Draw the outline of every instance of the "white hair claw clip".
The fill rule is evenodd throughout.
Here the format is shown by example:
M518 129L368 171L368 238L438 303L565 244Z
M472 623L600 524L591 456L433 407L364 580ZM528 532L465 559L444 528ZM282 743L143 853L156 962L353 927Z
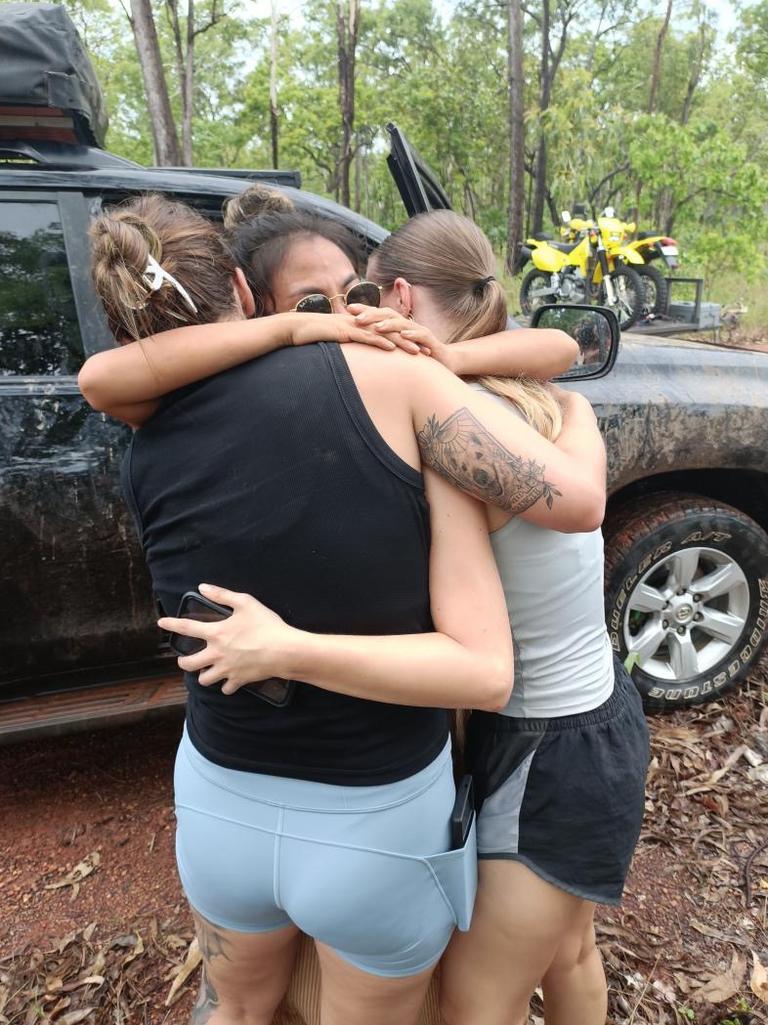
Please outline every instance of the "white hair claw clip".
M171 284L181 296L193 314L197 314L197 308L186 289L150 255L145 269L141 277L152 292L159 291L165 281Z

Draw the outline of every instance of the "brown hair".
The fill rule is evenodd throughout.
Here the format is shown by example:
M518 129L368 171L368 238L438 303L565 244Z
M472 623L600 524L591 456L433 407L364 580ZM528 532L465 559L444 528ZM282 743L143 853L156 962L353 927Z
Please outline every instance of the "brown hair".
M110 327L118 340L138 340L155 333L188 324L214 322L234 313L238 310L232 279L236 264L221 233L211 221L182 203L157 195L144 195L110 209L95 221L90 231L92 251L92 274L95 288L105 308ZM187 291L198 312L193 311L180 292L167 279L156 292L143 280L150 256Z
M231 230L256 216L264 213L293 211L295 207L289 196L273 188L260 184L253 184L240 193L224 201L222 209L224 226L227 230Z
M362 242L341 223L324 216L297 209L291 198L278 190L261 184L253 184L239 194L225 201L223 209L224 222L236 258L246 276L255 301L255 316L259 317L274 311L274 299L272 293L272 281L288 256L292 244L300 238L319 237L329 241L343 251L358 272L362 261Z
M451 211L443 210L415 216L383 241L371 257L369 274L384 288L392 287L397 277L403 277L411 284L427 288L443 313L449 318L453 329L446 342L450 343L482 336L504 330L507 318L507 302L504 290L496 277L496 258L489 240L474 222ZM480 377L480 382L491 391L512 401L533 427L550 440L556 438L562 426L562 417L559 405L543 384L528 378L489 377Z
M355 270L359 271L362 260L362 243L342 223L323 216L295 209L291 210L274 210L252 217L239 225L229 234L234 255L244 272L253 295L256 317L274 312L274 298L272 292L272 283L276 274L288 257L292 245L301 238L319 237L337 246L349 259Z

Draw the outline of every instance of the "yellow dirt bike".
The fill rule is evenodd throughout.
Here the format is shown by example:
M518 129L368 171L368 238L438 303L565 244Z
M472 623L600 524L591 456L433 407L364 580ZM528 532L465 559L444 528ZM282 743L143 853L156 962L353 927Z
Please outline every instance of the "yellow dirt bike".
M592 222L586 222L584 227L574 231L576 241L559 243L543 235L528 239L520 254L520 267L530 259L534 267L525 276L521 284L520 301L522 312L529 316L539 305L554 303L587 303L596 302L613 310L619 320L622 331L628 329L642 316L644 297L643 283L636 272L620 254L610 257L601 232ZM564 211L566 223L571 221L570 215Z
M679 253L677 241L658 233L642 232L633 241L627 238L637 230L634 222L624 222L616 217L614 208L606 207L597 219L609 256L609 262L612 267L614 253L634 268L640 276L644 287L643 317L666 314L668 299L668 284L664 274L651 261L660 259L670 271L679 267ZM561 235L565 241L573 242L579 231L594 222L586 219L586 207L578 203L574 208L574 217L561 228Z

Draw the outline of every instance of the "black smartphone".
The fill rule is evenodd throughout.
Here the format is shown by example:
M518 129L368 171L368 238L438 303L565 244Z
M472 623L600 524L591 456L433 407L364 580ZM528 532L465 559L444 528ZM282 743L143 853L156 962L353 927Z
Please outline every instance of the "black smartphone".
M195 592L185 592L182 598L176 616L200 622L209 623L220 621L232 615L232 609L215 603ZM178 655L182 656L195 654L202 650L207 644L204 640L175 633L170 633L169 643L173 651Z
M191 590L183 595L177 613L177 618L185 618L207 623L220 621L232 615L232 609L218 604ZM246 692L276 707L285 707L291 702L295 688L295 681L278 678L270 678L242 686L239 690ZM171 632L169 643L173 651L179 655L187 655L196 654L207 645L204 640Z
M474 817L474 804L473 781L472 776L468 774L463 776L457 788L456 797L450 820L451 836L451 849L462 849L467 841Z

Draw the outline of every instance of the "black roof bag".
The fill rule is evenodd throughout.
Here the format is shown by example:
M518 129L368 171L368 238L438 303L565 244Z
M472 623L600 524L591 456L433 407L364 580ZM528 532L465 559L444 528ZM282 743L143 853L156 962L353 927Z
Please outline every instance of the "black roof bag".
M89 57L72 20L63 6L39 3L0 2L0 106L18 107L23 106L59 108L72 114L79 139L83 144L103 147L108 121L101 90Z

